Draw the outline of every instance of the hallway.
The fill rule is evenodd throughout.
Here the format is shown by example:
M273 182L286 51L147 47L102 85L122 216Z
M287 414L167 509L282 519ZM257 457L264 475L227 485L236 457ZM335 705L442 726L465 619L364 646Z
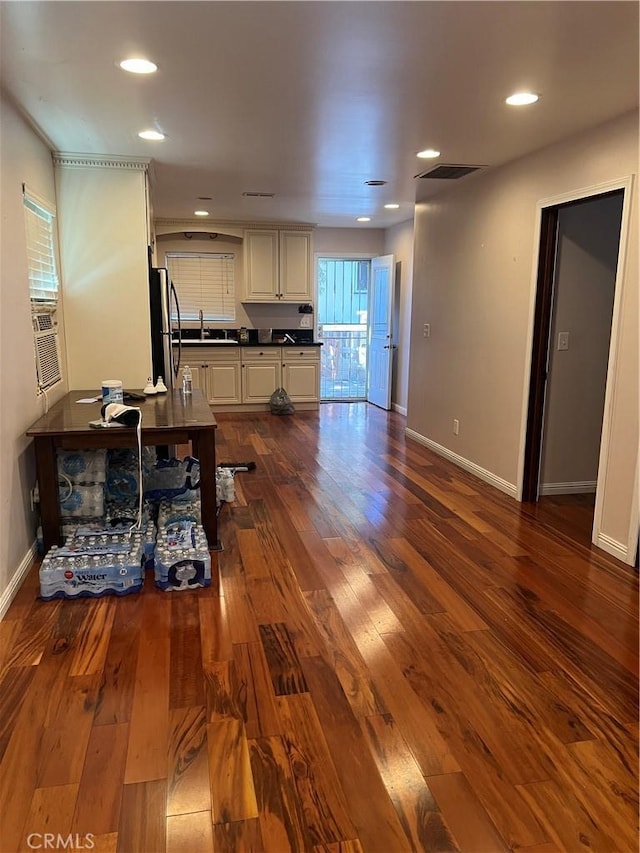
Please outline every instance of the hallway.
M632 851L637 848L638 588L636 571L533 520L526 508L404 436L405 418L364 404L333 404L291 416L218 414L218 462L255 460L257 470L236 475L237 500L220 511L220 588L173 595L155 589L149 576L140 596L73 601L37 602L37 571L33 569L0 626L0 775L1 851L26 850L28 833L92 834L94 850L138 853L230 851L471 851Z

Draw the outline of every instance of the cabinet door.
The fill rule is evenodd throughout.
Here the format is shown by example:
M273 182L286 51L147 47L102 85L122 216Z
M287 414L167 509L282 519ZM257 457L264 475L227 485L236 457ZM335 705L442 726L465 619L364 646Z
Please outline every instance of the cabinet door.
M193 389L202 389L206 397L205 384L204 365L195 365L189 364L192 376L192 385ZM180 389L182 388L182 368L176 381L176 387Z
M278 276L279 272L278 257L278 232L274 230L258 230L254 231L245 231L244 237L245 277L245 301L277 301L279 295Z
M206 370L206 381L208 402L213 405L218 404L233 404L241 402L241 363L237 361L208 363Z
M319 400L320 363L317 357L300 354L288 353L284 350L283 354L282 377L282 384L293 402L315 402Z
M280 296L283 301L309 301L311 297L311 232L281 231L279 235L280 265Z
M272 348L243 359L242 366L242 403L268 402L274 390L281 385L282 375L280 348Z

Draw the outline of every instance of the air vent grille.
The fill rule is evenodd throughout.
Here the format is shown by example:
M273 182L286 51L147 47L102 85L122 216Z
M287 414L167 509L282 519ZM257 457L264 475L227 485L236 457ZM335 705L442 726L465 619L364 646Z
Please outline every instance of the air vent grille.
M54 323L52 315L47 313L48 314L37 314L33 315L34 332L42 332L52 330L54 327Z
M459 179L467 175L484 168L483 166L463 165L457 165L441 164L428 171L416 175L417 178L424 179L430 179L443 180L441 179L454 180Z
M245 197L258 198L274 198L276 193L255 192L249 191L251 192L244 192L241 194Z
M40 389L44 390L59 382L61 378L57 341L58 336L56 332L52 331L47 333L39 333L35 337L36 360L38 384Z

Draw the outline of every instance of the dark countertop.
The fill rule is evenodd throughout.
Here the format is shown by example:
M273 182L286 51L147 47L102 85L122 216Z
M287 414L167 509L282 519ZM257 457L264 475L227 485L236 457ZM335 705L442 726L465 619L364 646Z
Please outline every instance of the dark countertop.
M267 343L251 342L242 344L237 341L222 342L214 339L207 339L203 340L182 340L182 347L196 347L209 346L221 349L237 347L240 346L250 348L281 347L285 348L308 347L319 347L324 344L321 342L310 342L304 341L293 343L286 342L282 343L271 342ZM172 340L173 346L178 346L178 341Z

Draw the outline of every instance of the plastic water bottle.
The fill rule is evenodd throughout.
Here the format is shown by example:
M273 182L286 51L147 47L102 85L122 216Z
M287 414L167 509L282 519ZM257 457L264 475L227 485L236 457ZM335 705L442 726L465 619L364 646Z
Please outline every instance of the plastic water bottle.
M183 368L182 385L182 391L184 395L192 394L192 377L191 368L187 365Z

